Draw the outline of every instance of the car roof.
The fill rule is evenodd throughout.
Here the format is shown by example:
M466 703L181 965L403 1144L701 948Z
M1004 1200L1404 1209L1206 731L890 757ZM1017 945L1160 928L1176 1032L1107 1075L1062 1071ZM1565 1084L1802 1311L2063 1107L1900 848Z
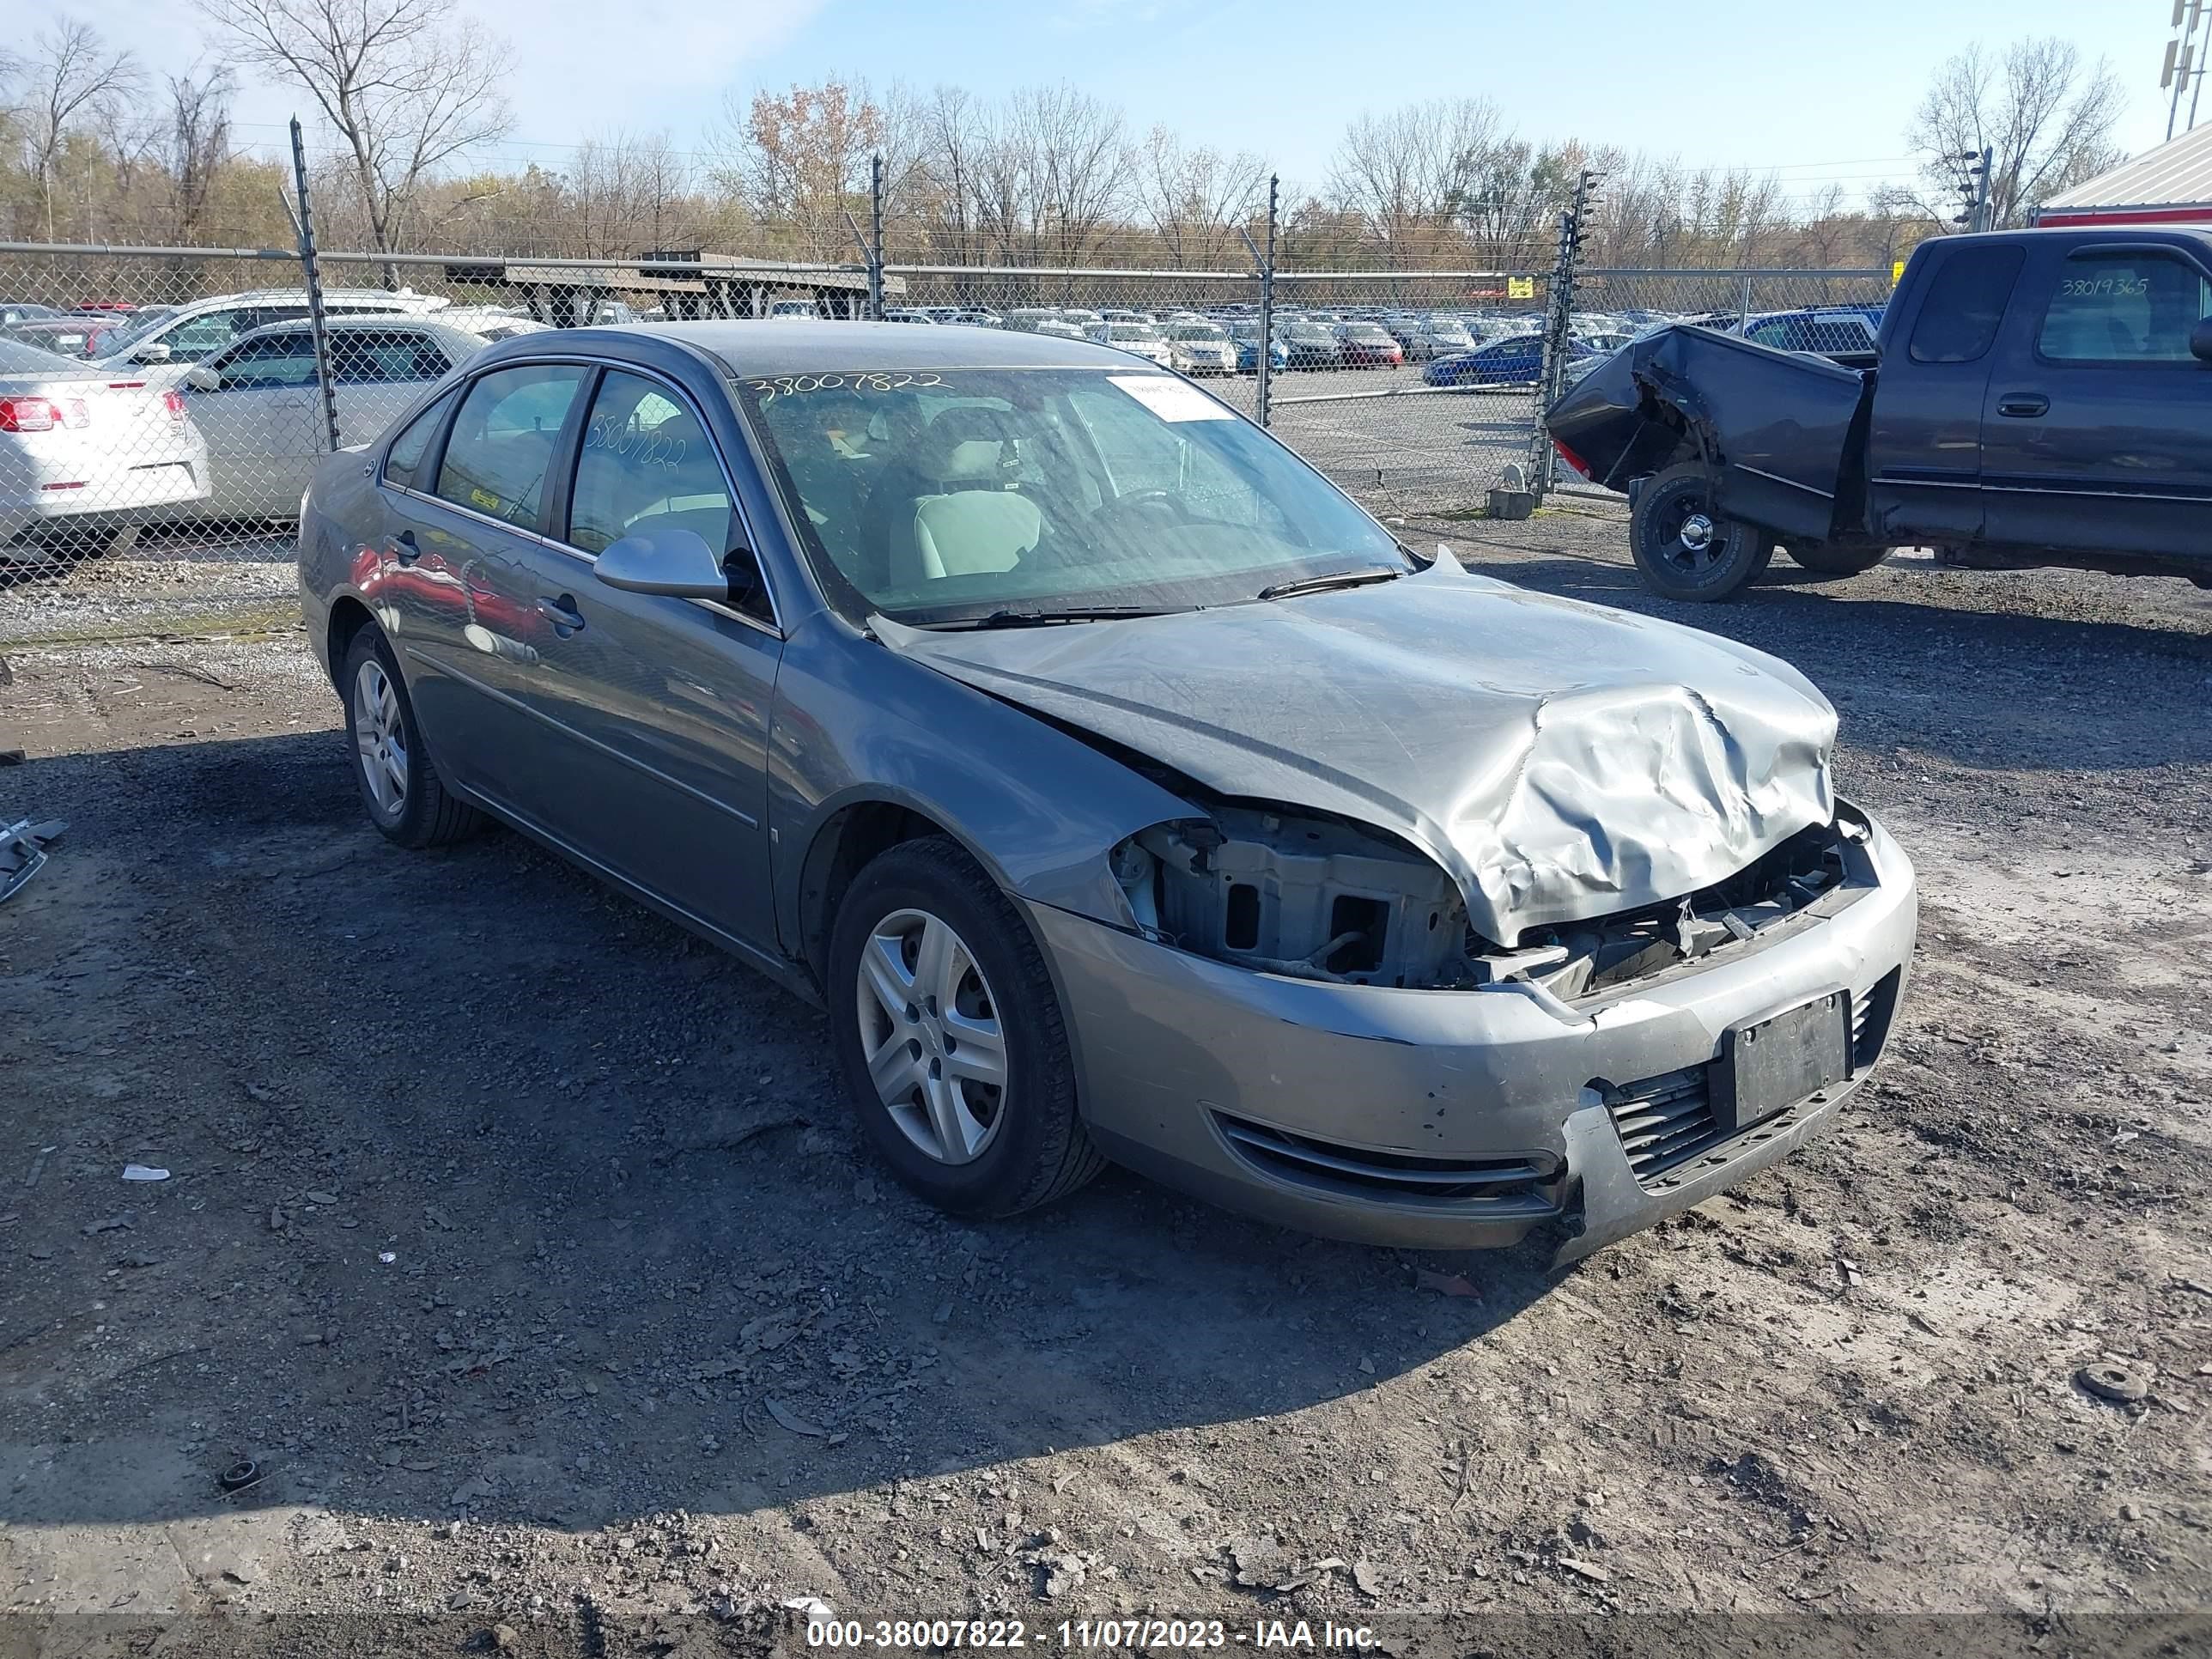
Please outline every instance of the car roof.
M708 353L736 374L784 375L815 373L970 368L1082 367L1130 368L1128 354L1085 342L1047 335L951 325L922 331L890 323L824 321L802 330L751 320L702 320L640 324L617 328L581 328L561 331L552 341L542 332L495 343L491 349L501 356L534 355L556 347L617 356L641 337L665 340Z

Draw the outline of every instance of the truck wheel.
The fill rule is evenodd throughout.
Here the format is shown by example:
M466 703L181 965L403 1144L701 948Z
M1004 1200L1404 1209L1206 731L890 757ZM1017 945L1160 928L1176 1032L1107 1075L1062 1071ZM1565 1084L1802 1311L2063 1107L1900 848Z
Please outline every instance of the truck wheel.
M1732 598L1765 569L1775 550L1769 535L1753 526L1715 516L1708 470L1700 463L1687 461L1648 480L1638 494L1631 526L1632 551L1645 585L1666 598L1692 602L1711 602Z
M1892 550L1886 547L1869 548L1828 544L1785 543L1783 549L1802 569L1822 575L1847 576L1863 573L1880 564Z

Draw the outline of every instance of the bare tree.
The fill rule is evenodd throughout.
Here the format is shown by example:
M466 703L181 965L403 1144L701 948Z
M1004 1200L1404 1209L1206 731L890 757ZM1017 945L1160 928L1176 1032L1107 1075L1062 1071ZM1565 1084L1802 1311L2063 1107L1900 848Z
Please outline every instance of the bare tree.
M56 170L65 143L81 118L111 112L138 84L139 70L129 51L109 52L96 30L86 24L64 17L56 28L36 37L21 103L25 163L41 204L46 237L54 240Z
M1123 205L1132 167L1123 114L1118 108L1065 83L1018 91L1010 99L1008 125L1018 133L1020 160L1027 176L1027 194L1037 239L1059 264L1073 264Z
M170 234L178 245L191 246L204 227L215 182L230 152L230 104L237 83L229 68L219 65L207 70L196 64L181 76L167 76L170 105L167 131L161 140L161 158L170 182Z
M1968 183L1964 157L1989 147L1994 153L1990 188L1991 228L2023 224L2031 208L2112 165L2120 156L2109 140L2124 104L2119 83L2105 61L2087 68L2074 45L2056 37L2018 40L1996 57L1978 43L1946 62L1937 71L1907 133L1929 189L1919 203L1929 216L1942 222L1958 212L1958 192Z
M1146 137L1137 164L1137 196L1170 260L1182 265L1211 267L1233 253L1242 264L1242 248L1237 232L1264 210L1267 176L1265 162L1246 152L1228 157L1208 147L1188 147L1167 128L1156 125Z
M1481 197L1501 148L1512 143L1496 106L1482 99L1458 99L1407 106L1379 116L1364 112L1351 123L1333 158L1328 190L1337 208L1358 217L1370 242L1394 264L1414 265L1453 252L1452 227Z
M456 157L508 131L512 119L497 88L509 66L511 50L471 22L453 22L441 0L195 0L199 9L237 48L243 61L280 76L306 90L343 144L374 252L398 252L426 185Z

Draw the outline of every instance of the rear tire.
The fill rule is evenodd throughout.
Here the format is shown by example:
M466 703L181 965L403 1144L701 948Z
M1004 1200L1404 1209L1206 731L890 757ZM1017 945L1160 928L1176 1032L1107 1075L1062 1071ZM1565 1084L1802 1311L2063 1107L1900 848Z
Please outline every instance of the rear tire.
M1062 1013L1039 946L1014 904L956 842L941 836L897 843L860 871L840 903L831 933L828 992L833 1045L864 1135L905 1186L945 1212L982 1218L1009 1216L1063 1197L1091 1180L1105 1164L1079 1117L1074 1068ZM947 967L933 973L931 949Z
M1769 535L1753 526L1715 515L1710 473L1702 463L1686 461L1649 479L1638 494L1629 532L1633 558L1645 585L1665 598L1690 602L1715 602L1733 598L1766 569L1775 550Z
M463 839L483 827L483 815L447 793L423 743L412 705L387 640L374 623L364 623L349 643L339 677L354 781L370 821L390 840L410 849L421 849Z
M1862 574L1882 562L1892 550L1887 547L1868 548L1831 544L1784 543L1783 550L1802 568L1819 575L1841 577Z

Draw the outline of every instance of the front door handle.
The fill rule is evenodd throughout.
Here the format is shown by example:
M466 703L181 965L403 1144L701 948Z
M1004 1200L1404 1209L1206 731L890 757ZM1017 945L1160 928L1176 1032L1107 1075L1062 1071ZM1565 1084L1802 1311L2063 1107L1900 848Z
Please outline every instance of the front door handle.
M562 594L557 599L539 598L536 603L536 610L550 621L560 636L564 637L586 627L586 622L571 595Z
M420 556L420 550L412 529L401 532L394 540L392 550L394 556L404 565L412 565Z
M1999 416L2017 418L2037 418L2047 413L2050 407L2049 398L2043 394L2021 392L2000 395L1996 404Z

